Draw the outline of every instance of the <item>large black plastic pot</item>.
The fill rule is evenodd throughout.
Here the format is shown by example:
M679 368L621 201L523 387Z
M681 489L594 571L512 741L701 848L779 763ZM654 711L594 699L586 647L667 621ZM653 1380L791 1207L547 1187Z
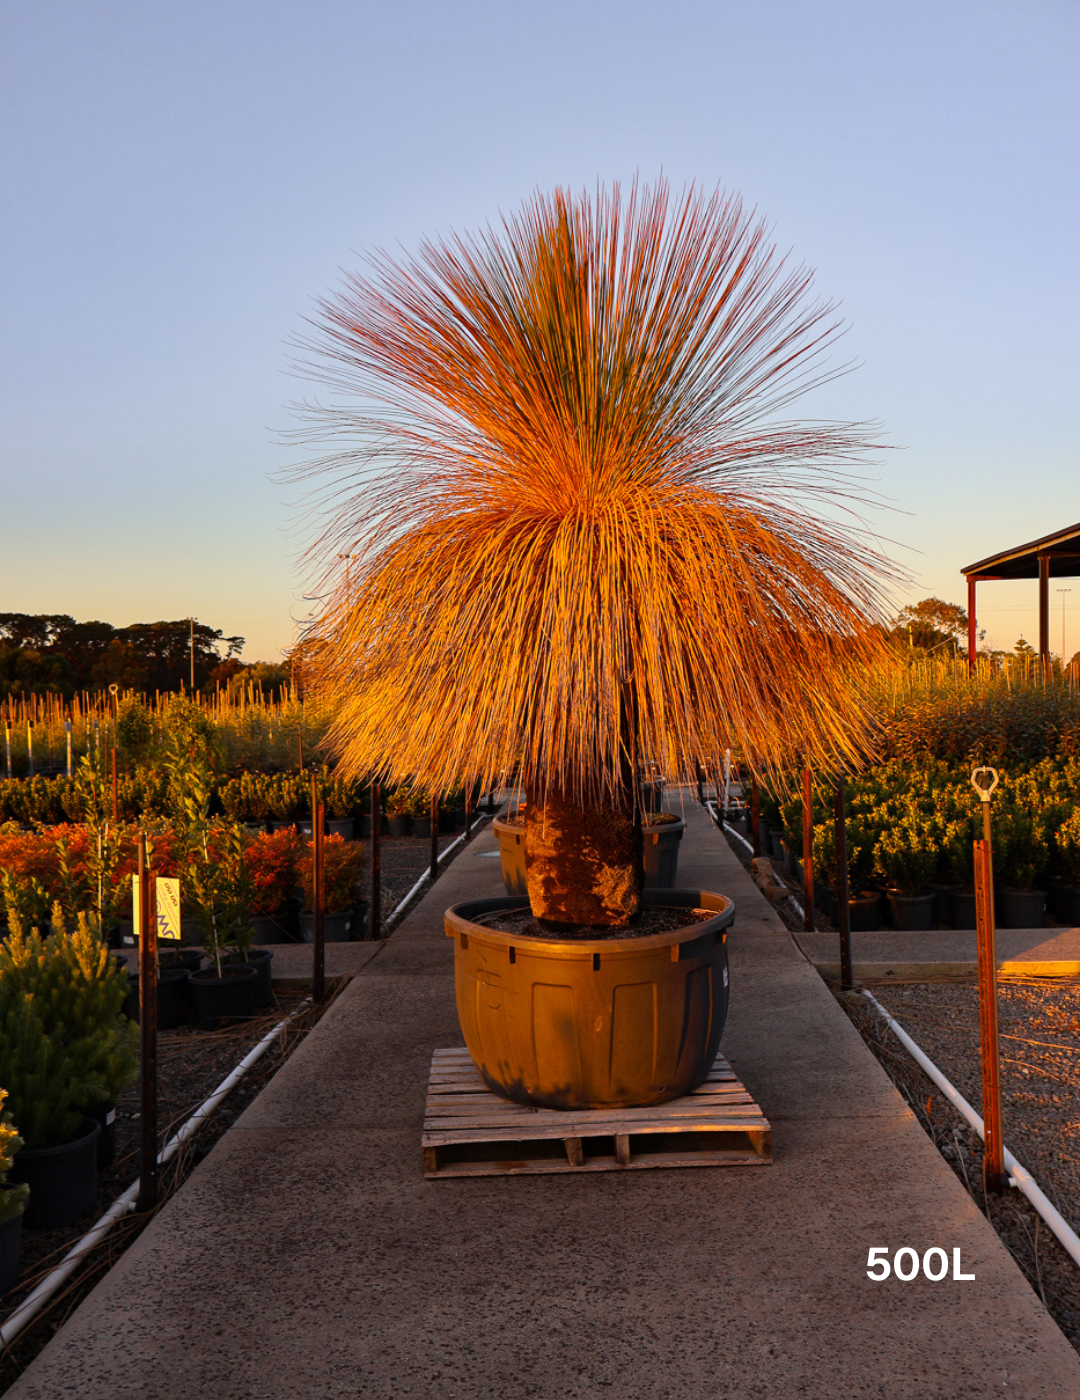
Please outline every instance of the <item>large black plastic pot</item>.
M1011 929L1039 928L1043 927L1047 897L1046 892L1039 890L1021 890L1003 887L997 890L996 903L996 921L999 927Z
M246 961L242 958L230 959L228 966L245 966L254 967L256 971L256 978L250 1001L251 1009L256 1010L273 1005L275 1001L272 983L272 965L273 953L270 949L256 947L248 951Z
M252 1014L252 1000L258 974L255 967L250 965L233 965L222 967L223 976L219 978L215 968L187 974L195 1010L195 1017L200 1030L214 1031L223 1020L246 1018Z
M880 913L881 905L880 896L877 891L863 891L849 898L849 932L877 932L880 928ZM834 924L839 925L839 902L836 892L828 891L828 914Z
M1064 884L1057 884L1052 887L1050 894L1051 908L1056 919L1063 924L1076 927L1080 924L1080 885Z
M353 937L354 909L344 911L324 914L323 932L324 942L350 941ZM304 909L301 914L301 922L302 938L305 943L314 943L314 911Z
M933 891L912 895L905 894L897 891L887 891L887 898L891 920L894 928L907 931L923 931L932 929L934 921L934 913L936 897Z
M0 1295L9 1291L17 1283L21 1269L21 1242L23 1219L23 1211L0 1223Z
M75 1223L91 1212L97 1203L97 1144L101 1131L100 1123L88 1118L83 1120L77 1136L61 1146L22 1150L16 1154L10 1176L11 1181L26 1182L31 1188L25 1211L25 1223L28 1228L49 1228Z
M976 898L973 891L956 889L950 894L951 921L954 928L960 930L968 930L977 928L976 911Z
M412 834L419 838L430 839L431 833L431 818L429 814L421 816L414 816L412 819Z
M388 817L389 835L394 838L401 838L409 836L412 832L412 818L407 814L393 814Z
M681 821L665 823L643 827L643 849L645 886L652 888L671 888L675 886L680 845L685 827Z
M352 817L343 819L327 819L326 828L328 835L339 835L346 840L353 840L355 827L354 820Z
M181 964L177 966L161 966L158 971L157 990L157 1007L158 1029L163 1031L176 1028L187 1023L191 1016L193 1005L189 981L193 969L188 965ZM138 970L128 970L129 993L124 1009L129 1018L136 1022L140 1021L140 980Z
M271 915L251 915L251 924L253 932L253 943L259 946L283 944L294 941L291 934L290 925L292 913L288 906L283 906Z
M117 1113L115 1101L105 1101L88 1106L85 1110L86 1116L100 1124L101 1131L97 1145L97 1166L99 1171L111 1166L115 1158L116 1146L116 1119Z
M952 895L957 886L932 882L926 887L934 895L933 918L935 924L948 925L952 922Z

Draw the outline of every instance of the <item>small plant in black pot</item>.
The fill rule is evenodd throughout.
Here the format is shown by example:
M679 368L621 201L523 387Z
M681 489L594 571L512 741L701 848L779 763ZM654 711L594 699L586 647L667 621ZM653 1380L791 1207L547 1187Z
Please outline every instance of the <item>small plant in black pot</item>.
M366 862L364 848L358 843L350 843L337 836L328 836L324 843L324 937L326 941L348 941L359 933L354 927L359 886ZM305 898L305 907L302 913L303 940L310 943L314 937L314 895L312 846L306 842L301 849L298 867Z
M936 870L937 856L927 824L913 811L882 831L874 850L875 871L884 884L894 927L906 930L927 930L933 928L934 893L926 889Z
M21 1235L23 1216L29 1188L25 1183L9 1184L7 1179L16 1153L24 1145L6 1110L0 1112L0 1296L11 1289L18 1280L21 1262ZM8 1092L0 1088L0 1111Z
M121 1014L128 988L124 972L91 930L84 915L73 934L64 930L58 912L51 936L43 941L35 930L28 934L15 924L0 954L0 1077L9 1093L11 1110L26 1145L15 1158L13 1177L31 1185L26 1225L42 1227L73 1223L92 1209L96 1201L98 1144L117 1095L137 1075L136 1030Z

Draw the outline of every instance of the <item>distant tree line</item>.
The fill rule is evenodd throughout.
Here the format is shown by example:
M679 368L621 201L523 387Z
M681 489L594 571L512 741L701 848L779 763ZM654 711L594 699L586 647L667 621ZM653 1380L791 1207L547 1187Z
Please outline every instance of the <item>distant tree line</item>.
M246 640L241 636L225 637L223 631L195 622L193 647L190 620L138 623L119 628L100 621L77 622L70 615L33 615L0 612L0 696L53 692L68 696L117 684L120 688L148 692L190 688L193 650L195 687L201 691L227 685L244 673L275 688L287 674L284 667L260 665L248 668L238 658Z

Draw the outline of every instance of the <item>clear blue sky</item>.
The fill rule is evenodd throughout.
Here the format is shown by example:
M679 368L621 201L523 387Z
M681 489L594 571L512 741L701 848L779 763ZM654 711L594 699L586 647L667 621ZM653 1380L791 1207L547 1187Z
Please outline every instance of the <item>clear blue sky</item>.
M960 565L1080 519L1079 279L1077 269L1080 10L1071 0L727 3L463 0L129 3L9 0L0 19L0 254L2 261L0 611L60 612L121 623L189 615L249 638L245 659L275 657L304 608L287 492L270 475L295 455L275 438L302 387L286 375L287 344L310 305L366 247L413 247L421 235L479 226L539 188L654 175L734 187L774 223L777 242L818 269L818 290L841 301L851 328L843 347L862 367L813 400L815 414L880 420L896 449L875 470L878 488L901 512L876 519L916 575L912 598L932 592L961 603ZM1034 639L1034 584L983 586L991 641ZM1080 649L1080 579L1070 605L1067 651ZM1060 647L1060 598L1053 594L1052 646Z

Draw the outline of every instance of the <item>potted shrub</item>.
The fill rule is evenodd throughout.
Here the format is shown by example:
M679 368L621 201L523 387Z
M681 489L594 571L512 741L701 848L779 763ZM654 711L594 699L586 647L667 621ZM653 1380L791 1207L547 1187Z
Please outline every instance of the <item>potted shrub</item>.
M337 774L325 774L322 784L322 795L326 812L326 826L327 834L340 836L347 841L353 839L355 828L354 814L358 804L356 785Z
M360 884L366 861L363 846L351 843L338 836L327 836L324 842L324 941L343 941L363 937L356 909ZM306 905L301 913L303 939L306 943L314 940L314 896L312 843L304 842L300 849L298 867Z
M996 900L997 923L1004 928L1039 928L1043 926L1047 896L1045 890L1034 888L1037 877L1044 871L1049 855L1049 843L1040 814L1015 801L1006 800L995 804L992 820L994 876L999 885Z
M258 833L246 843L244 857L250 888L248 907L253 931L253 944L262 945L291 942L294 912L290 905L290 893L297 880L297 863L302 841L295 829L289 828L270 834Z
M25 1144L14 1160L13 1177L31 1185L25 1223L32 1228L73 1223L95 1207L97 1191L97 1157L102 1123L121 1088L137 1076L136 1029L121 1014L127 991L126 979L105 945L95 937L84 917L73 935L58 925L46 941L15 926L0 953L0 1059L13 1113Z
M412 818L413 793L406 785L400 785L386 793L384 805L388 824L388 834L394 838L403 838L412 834L413 825Z
M738 747L759 777L782 772L796 750L822 769L863 755L862 712L851 669L882 655L872 574L881 565L835 523L802 515L751 463L810 465L839 450L860 450L848 428L762 423L830 334L734 199L688 192L671 208L666 189L538 198L495 233L424 250L402 270L385 259L325 306L316 353L337 385L355 372L358 390L388 406L384 418L352 416L361 436L353 459L366 481L331 534L364 542L313 635L314 684L336 702L328 743L343 771L448 792L460 784L487 786L518 763L527 795L524 840L527 898L467 902L448 911L462 1032L482 1076L505 1096L560 1107L655 1103L688 1091L710 1071L727 1003L726 932L735 910L723 893L684 889L645 896L641 806L635 784L641 754L663 755L665 771L684 781L722 772L725 748Z
M1074 926L1080 925L1080 805L1058 827L1055 837L1055 845L1065 872L1065 879L1054 890L1055 903L1054 908L1055 916L1063 923Z
M29 1188L25 1183L8 1184L8 1175L12 1167L14 1156L23 1145L23 1141L12 1124L10 1114L2 1108L8 1092L0 1088L0 1295L9 1291L18 1281L21 1263L21 1237L24 1209Z
M930 833L925 822L919 822L917 813L909 811L905 817L887 826L879 836L874 849L875 870L885 887L892 921L895 928L905 930L930 930L933 926L935 895L925 887L937 868L937 852L930 843Z

